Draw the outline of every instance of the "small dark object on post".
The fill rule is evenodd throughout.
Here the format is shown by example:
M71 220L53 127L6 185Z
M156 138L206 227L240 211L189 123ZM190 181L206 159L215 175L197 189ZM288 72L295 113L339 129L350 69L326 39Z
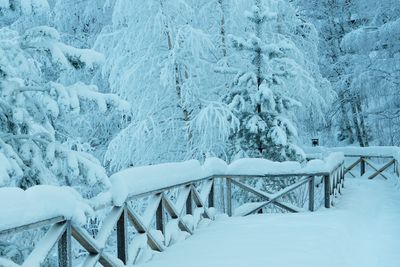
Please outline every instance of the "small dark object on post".
M313 138L312 141L312 146L319 146L319 139L315 138Z

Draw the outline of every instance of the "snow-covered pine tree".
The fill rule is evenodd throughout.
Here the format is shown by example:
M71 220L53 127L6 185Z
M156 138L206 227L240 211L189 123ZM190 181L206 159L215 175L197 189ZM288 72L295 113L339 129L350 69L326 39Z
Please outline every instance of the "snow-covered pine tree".
M231 137L232 144L231 157L261 157L277 161L293 160L304 161L304 153L298 146L294 144L297 132L291 120L293 109L301 103L288 96L284 81L291 79L297 75L294 70L297 64L292 57L293 53L298 51L291 40L275 30L279 23L277 14L268 10L264 0L256 0L251 10L245 14L250 24L251 30L246 38L230 35L229 39L233 47L241 57L239 61L239 70L233 81L231 91L224 99L240 122L240 127L235 128Z
M97 112L106 113L110 111L125 113L130 106L115 95L98 93L96 86L77 83L66 86L52 79L57 77L57 73L70 69L78 69L96 68L103 60L103 56L95 51L75 48L61 42L59 34L55 29L47 26L39 26L26 30L22 35L6 26L0 29L0 115L0 186L18 186L24 188L38 184L49 184L73 186L84 195L89 196L95 194L109 186L108 178L105 170L97 159L82 150L79 144L68 145L68 136L60 135L58 128L62 123L66 115L74 114L78 116L88 110L87 108L95 106Z
M0 186L16 186L24 188L38 184L67 185L74 187L85 197L90 197L109 187L108 175L99 160L92 155L93 150L99 149L88 142L84 137L94 132L98 139L104 141L104 134L107 128L98 129L99 123L105 117L113 117L117 122L128 110L130 106L115 95L100 93L96 86L83 83L80 73L93 73L105 59L101 54L89 49L78 49L65 43L57 30L45 25L54 25L51 21L51 8L54 1L38 0L0 1ZM0 256L6 255L17 263L21 263L32 249L33 240L44 235L43 231L36 231L29 243L17 236L0 241ZM54 262L48 263L53 266Z

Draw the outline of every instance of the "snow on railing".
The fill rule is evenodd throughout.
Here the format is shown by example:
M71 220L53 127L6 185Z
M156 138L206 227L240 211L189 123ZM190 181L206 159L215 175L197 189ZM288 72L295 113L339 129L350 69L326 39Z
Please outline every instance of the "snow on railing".
M63 186L63 187L44 185L38 185L25 190L15 187L4 187L0 188L0 233L4 233L11 229L15 229L30 224L45 221L50 218L62 218L61 220L68 219L80 224L86 223L87 217L94 214L93 210L85 200L81 197L79 193L70 187Z
M387 180L396 179L396 183L400 183L400 174L399 170L400 154L400 147L390 146L372 146L370 147L335 147L331 148L325 147L319 147L305 148L308 158L313 158L313 159L322 157L327 154L339 151L343 153L348 162L346 162L345 174L348 174L354 177L358 176L353 173L355 168L359 167L359 176L364 176L365 174L369 180L379 176ZM390 167L393 167L392 172L388 171Z
M123 266L143 262L151 258L155 251L162 251L167 247L195 232L197 227L216 218L217 213L241 216L257 213L268 212L274 209L287 212L314 211L320 196L326 208L330 208L343 186L345 170L343 153L332 153L327 158L310 160L303 166L296 162L273 162L262 159L242 159L229 164L217 158L208 159L202 164L195 160L179 163L172 163L132 168L116 173L111 177L112 189L84 202L74 192L63 189L53 192L53 187L38 189L34 187L25 191L13 189L2 190L16 190L23 201L8 204L14 209L24 209L33 205L33 200L44 204L35 208L31 218L25 218L19 221L1 215L6 208L0 206L0 236L9 236L28 229L50 225L50 228L25 261L23 266L40 266L50 254L52 247L58 244L58 266L72 266L72 237L86 251L85 258L77 261L84 266L95 266L98 261L104 266ZM86 227L82 227L82 216L94 217L91 209L95 210L99 223L100 229L89 233ZM108 239L115 240L116 250L110 249ZM0 265L13 266L11 262L0 258ZM43 193L31 194L29 190Z

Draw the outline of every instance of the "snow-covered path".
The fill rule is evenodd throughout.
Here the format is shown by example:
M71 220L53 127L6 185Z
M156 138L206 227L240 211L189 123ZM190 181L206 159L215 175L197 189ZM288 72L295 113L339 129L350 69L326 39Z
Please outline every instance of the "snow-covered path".
M141 267L225 267L263 267L267 266L348 267L400 267L400 191L389 182L383 180L347 179L344 194L336 201L336 206L329 210L323 209L312 214L308 213L292 214L269 214L244 217L224 218L212 223L204 228L198 230L195 235L169 248Z

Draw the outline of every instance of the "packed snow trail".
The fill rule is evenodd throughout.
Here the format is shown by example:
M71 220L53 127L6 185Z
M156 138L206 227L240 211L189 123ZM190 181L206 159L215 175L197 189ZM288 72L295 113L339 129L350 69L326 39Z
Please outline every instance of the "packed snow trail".
M221 218L208 226L198 230L196 234L158 254L149 262L139 266L144 267L205 267L263 267L267 266L342 267L400 267L400 190L387 180L347 179L343 196L336 200L336 205L331 209L322 209L313 213L281 214L264 214L245 217Z

